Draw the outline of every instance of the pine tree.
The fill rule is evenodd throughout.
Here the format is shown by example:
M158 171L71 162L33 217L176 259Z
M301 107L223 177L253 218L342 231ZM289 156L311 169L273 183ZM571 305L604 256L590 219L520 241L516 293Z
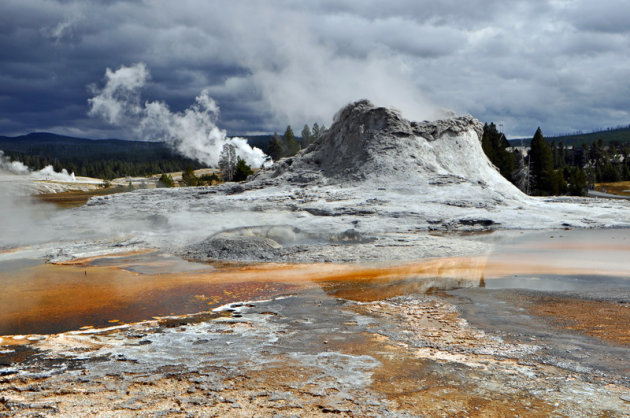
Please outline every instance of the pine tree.
M276 133L274 133L273 137L269 144L267 153L271 157L273 161L277 161L281 158L283 154L282 145L280 141L279 135Z
M302 148L305 148L309 146L313 141L313 139L311 131L308 125L309 124L305 124L303 129L301 133L302 138L301 140L301 144Z
M482 148L484 152L490 161L494 163L496 159L495 150L492 144L490 137L490 126L486 123L483 128L482 143Z
M531 147L529 156L531 167L530 180L532 187L531 189L534 195L546 195L553 194L556 188L557 183L554 178L553 161L553 157L551 148L543 136L539 126L531 142Z
M282 139L284 151L283 155L289 157L287 156L292 156L296 154L301 149L295 137L290 125L288 125Z
M312 136L314 142L316 140L321 136L322 132L317 122L316 121L313 125L312 130Z
M164 187L174 187L174 181L172 177L171 176L164 173L164 175L163 173L159 179L159 181L160 185Z
M253 174L253 171L249 165L242 159L238 156L233 179L233 181L243 181L247 179L247 177Z
M199 181L195 174L193 169L191 168L193 167L188 166L184 171L182 174L182 182L187 186L192 187L197 186L199 185Z
M508 151L509 143L503 134L498 131L494 123L486 124L484 126L482 138L482 147L485 153L493 164L497 167L503 176L510 181L514 183L513 173L516 167L516 163L514 154Z
M568 187L568 194L578 196L582 196L586 195L587 187L587 183L586 174L581 167L567 167L568 171L568 180L569 178Z
M608 161L602 168L601 181L606 182L615 182L621 179L619 172L615 166L612 162Z
M559 169L563 168L566 164L566 150L562 142L556 143L554 140L551 145L553 157L553 165L555 169Z

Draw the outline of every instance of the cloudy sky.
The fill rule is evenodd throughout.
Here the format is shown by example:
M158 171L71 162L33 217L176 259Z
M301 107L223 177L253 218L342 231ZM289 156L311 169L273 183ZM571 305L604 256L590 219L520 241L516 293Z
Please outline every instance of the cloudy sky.
M290 123L299 131L304 123L329 123L337 109L351 101L366 97L376 104L398 107L408 119L421 120L444 116L446 109L502 124L508 136L531 136L538 125L546 135L630 124L630 3L626 0L513 0L424 1L314 0L226 0L158 0L134 1L2 0L0 7L0 136L40 131L95 137L132 137L137 134L132 127L89 115L88 100L104 89L106 70L116 71L123 66L145 65L148 74L139 100L161 102L173 112L184 112L204 90L220 107L219 125L231 134L280 131Z

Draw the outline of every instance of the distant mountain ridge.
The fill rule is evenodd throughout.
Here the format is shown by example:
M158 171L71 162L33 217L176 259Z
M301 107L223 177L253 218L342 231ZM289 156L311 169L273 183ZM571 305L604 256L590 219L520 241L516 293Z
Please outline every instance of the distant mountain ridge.
M0 148L11 159L21 161L32 169L37 170L52 164L57 172L63 168L78 175L108 179L127 176L142 176L182 170L189 166L193 168L201 168L201 164L193 160L181 156L172 151L166 144L159 142L132 141L117 139L109 139L97 140L60 135L43 132L37 132L14 137L0 136Z
M39 170L50 164L58 171L64 168L77 175L109 179L128 176L143 176L185 170L188 166L194 169L203 168L202 164L192 159L179 155L164 142L140 141L117 139L92 139L75 137L45 132L35 132L13 137L0 136L0 149L11 159L21 161L32 169ZM272 135L260 135L258 136L243 136L253 146L257 146L265 151Z
M545 139L549 142L554 141L558 143L561 142L566 146L580 146L583 144L591 144L601 139L605 143L615 142L626 143L630 143L630 126L627 127L611 128L605 130L589 133L580 133L564 135L550 136L545 136ZM512 146L518 146L522 144L529 147L532 137L529 138L517 138L508 140Z
M14 136L0 136L0 150L4 146L15 149L22 148L27 144L35 144L52 143L60 145L66 144L82 146L88 144L92 147L99 145L106 147L106 145L130 146L133 147L138 146L142 148L155 149L169 148L165 143L156 141L146 141L119 139L112 138L104 139L99 139L76 137L46 132L33 132L24 135ZM242 135L238 137L247 139L251 146L262 148L264 150L273 136L271 135Z
M77 141L105 141L128 142L146 142L144 141L139 141L119 139L112 138L102 139L85 138L81 137L76 137L58 134L47 132L32 132L27 134L10 137L11 136L0 136L0 140L8 139L21 141L22 140L47 141L53 141L57 142L64 141L68 141L72 142Z

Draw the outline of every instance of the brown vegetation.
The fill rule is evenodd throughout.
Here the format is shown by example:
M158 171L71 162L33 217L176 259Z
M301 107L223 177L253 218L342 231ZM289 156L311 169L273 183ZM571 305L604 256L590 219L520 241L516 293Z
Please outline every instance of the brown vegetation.
M630 196L630 181L618 181L620 182L598 183L595 184L595 189L598 191L613 194L625 196Z

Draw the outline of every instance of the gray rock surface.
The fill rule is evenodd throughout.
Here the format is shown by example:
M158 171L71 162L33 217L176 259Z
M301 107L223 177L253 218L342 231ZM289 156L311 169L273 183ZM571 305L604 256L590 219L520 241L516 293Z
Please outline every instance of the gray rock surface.
M407 260L431 256L472 254L485 251L489 247L462 239L428 237L419 231L475 231L504 228L526 228L616 226L630 226L630 205L609 206L590 199L559 198L546 200L526 196L500 175L484 154L480 144L482 126L475 118L467 116L432 122L409 122L393 110L375 106L364 100L347 106L338 113L332 126L320 139L294 157L281 160L269 170L261 171L252 181L236 185L225 185L215 190L217 196L229 196L235 202L251 202L259 213L267 213L284 209L297 218L293 223L303 229L292 229L293 241L276 240L280 247L270 250L251 245L252 251L243 251L244 240L233 241L234 251L215 252L215 237L186 247L185 257L208 260L214 257L243 260L270 260L294 262ZM349 240L356 245L339 247L333 238L337 232L350 226L354 234L371 239ZM270 237L259 227L241 229L240 236Z
M249 185L270 184L269 177L280 180L285 184L289 183L344 184L369 180L381 183L418 181L424 183L436 176L442 183L449 177L451 182L459 183L466 180L466 176L462 176L462 158L472 158L476 156L459 152L463 145L458 143L458 137L470 135L478 143L482 133L482 126L479 121L469 116L431 122L410 122L404 119L394 110L375 106L365 99L348 105L337 114L331 128L318 140L296 156L282 160L273 168L271 176L265 171ZM453 149L447 152L434 141L452 142ZM483 157L485 167L490 163Z
M526 196L504 178L485 156L480 143L481 123L469 116L433 122L409 122L392 110L360 101L347 106L338 113L330 129L314 143L293 157L284 159L245 182L209 187L142 190L116 195L93 197L85 207L52 215L40 229L41 233L55 238L52 243L28 248L33 252L42 251L51 261L147 247L179 253L194 259L272 260L290 262L414 260L420 258L484 253L492 246L460 236L435 236L430 233L520 229L630 227L630 201L562 197L540 198ZM358 239L343 238L344 231L351 231Z

